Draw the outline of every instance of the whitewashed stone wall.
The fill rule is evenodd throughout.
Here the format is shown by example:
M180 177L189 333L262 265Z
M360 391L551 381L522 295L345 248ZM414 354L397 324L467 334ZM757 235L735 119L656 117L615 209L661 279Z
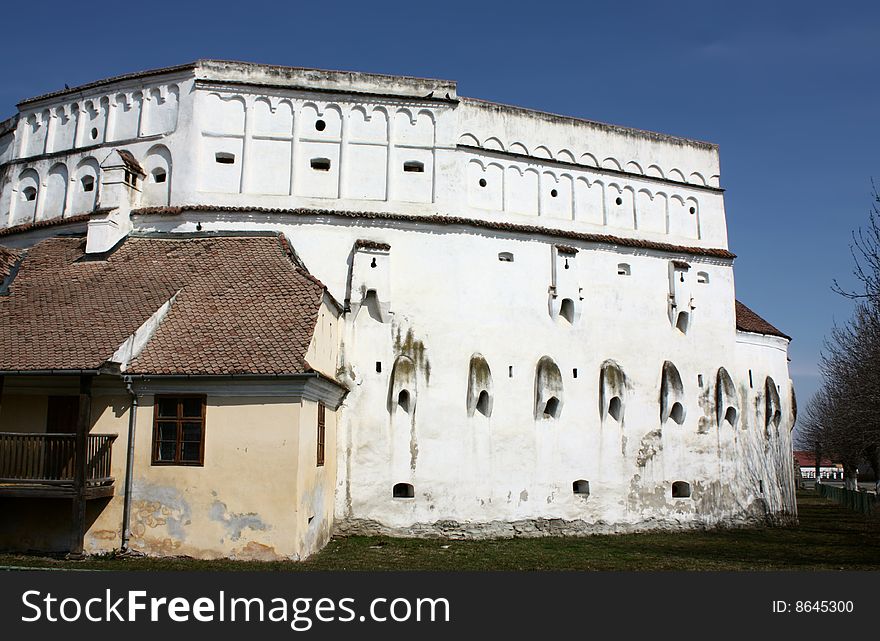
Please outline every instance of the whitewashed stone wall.
M694 310L686 335L676 328L669 315L670 267L685 256L567 241L579 252L567 260L553 239L536 239L514 233L452 229L393 222L351 222L319 216L198 212L174 217L138 216L141 231L234 230L281 230L306 264L350 310L345 328L343 375L352 388L341 413L337 517L345 531L494 536L631 530L649 527L700 527L721 522L741 523L790 514L793 509L790 430L793 418L785 339L735 332L733 276L729 260L687 257L693 278L689 301ZM548 356L561 373L559 417L536 416L536 368ZM480 355L489 367L490 416L468 409L473 356ZM682 405L681 424L661 414L662 371L668 361L680 373L681 391L669 397ZM614 395L602 392L600 374L607 363L615 363L625 378ZM767 376L779 387L778 423L765 424ZM722 413L718 415L719 369L729 373L734 393L722 385ZM559 297L575 299L573 322L559 313ZM672 482L688 482L692 498L672 498ZM393 498L392 489L398 483L411 484L415 498ZM589 482L589 497L572 492L575 481ZM391 248L358 250L363 238ZM398 403L401 390L408 391L408 412ZM621 406L612 415L607 405L617 395Z
M726 249L727 236L716 146L456 97L453 82L206 62L182 70L95 87L73 102L63 95L24 103L16 125L0 139L0 224L10 226L87 212L101 206L101 163L116 147L130 150L147 174L133 207L202 205L229 208L273 208L278 211L183 210L178 216L134 212L133 225L137 232L282 231L308 268L346 308L340 376L352 387L339 416L336 518L340 530L462 536L534 535L736 524L794 514L790 429L793 422L793 395L787 367L787 339L736 332L732 259L702 257L686 247ZM520 231L436 224L428 214L639 239L671 246L640 249ZM333 216L332 210L414 215L412 220ZM315 214L283 213L305 207Z
M64 93L23 103L14 127L0 137L0 225L9 226L85 213L100 205L100 177L90 175L115 146L129 149L150 171L141 204L145 206L183 203L331 208L424 214L437 213L542 225L707 247L726 247L726 229L715 145L459 98L453 83L359 74L288 72L281 83L272 69L205 61L185 70L122 80L75 93L76 101ZM164 181L158 183L151 171L161 164Z
M155 165L157 156L170 164L171 154L165 141L173 145L178 124L181 89L191 89L191 81L169 79L164 82L122 82L110 92L106 88L86 97L47 99L32 109L22 108L14 127L4 135L0 134L0 225L7 227L88 213L100 206L101 180L100 165L115 148L128 148L143 165ZM151 185L146 195L149 203L169 203L170 172L162 183L155 183L155 176L150 175Z

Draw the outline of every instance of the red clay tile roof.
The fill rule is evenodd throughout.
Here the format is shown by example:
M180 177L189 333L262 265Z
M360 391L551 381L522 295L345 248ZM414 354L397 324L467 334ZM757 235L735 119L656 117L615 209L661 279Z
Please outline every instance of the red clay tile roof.
M390 251L391 245L387 243L381 242L365 239L358 239L355 243L355 247L359 249L370 249L382 251Z
M12 249L0 246L0 286L3 282L9 275L23 253L21 250Z
M785 334L758 315L744 304L737 300L736 303L736 328L741 331L777 336L791 340L791 337Z
M496 221L490 221L447 215L416 215L379 212L350 211L298 208L290 209L253 206L229 206L196 204L184 206L149 207L132 210L132 215L147 215L176 216L186 211L199 212L233 212L279 214L302 216L331 216L367 220L383 220L444 225L454 225L526 234L530 236L545 236L641 249L648 249L666 252L727 259L734 259L736 255L725 249L675 245L668 243L621 237L605 234L597 234Z
M794 457L799 467L815 467L816 461L815 453L806 451L794 451ZM834 467L838 465L828 458L820 458L820 467Z
M90 218L90 213L83 213L65 217L59 217L21 224L10 227L0 229L0 237L22 233L36 229L79 223L87 223Z
M210 375L247 374L293 374L311 371L305 359L324 292L323 284L290 261L277 236L249 236L177 238L130 237L104 260L84 259L85 238L50 238L29 249L10 288L10 296L0 297L0 370L95 370L108 360L119 346L177 292L175 301L143 351L131 364L129 373Z
M118 149L116 150L126 167L142 176L146 175L143 169L132 153L125 149Z

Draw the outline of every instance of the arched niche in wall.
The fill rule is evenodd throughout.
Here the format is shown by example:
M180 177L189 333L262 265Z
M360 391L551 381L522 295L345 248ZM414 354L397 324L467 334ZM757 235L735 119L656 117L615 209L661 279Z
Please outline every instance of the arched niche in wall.
M245 190L250 193L273 195L289 195L291 187L292 139L294 128L293 107L289 100L280 100L276 98L258 97L253 103L252 112L247 113L249 119L253 116L253 133L247 153L246 183Z
M492 136L483 141L482 147L485 149L489 149L497 151L505 151L505 147L503 142L499 138Z
M350 110L348 123L349 139L355 142L370 144L387 144L388 138L388 115L385 107L377 106L369 108L362 105L356 105Z
M467 163L466 178L468 201L469 205L476 208L499 211L503 209L504 197L504 188L503 184L504 170L501 164L494 162L484 163L477 159L472 159Z
M72 104L57 106L54 111L55 121L55 127L49 151L56 151L69 149L73 147L75 143L75 135L79 111L78 104Z
M660 398L660 419L661 425L666 423L670 419L680 426L685 421L686 411L684 403L684 393L682 379L676 367L671 362L665 361L662 368Z
M143 95L139 90L130 94L120 93L115 96L111 109L113 114L112 140L124 140L136 138L139 134L139 126L141 119L141 111L143 99Z
M511 165L506 168L503 175L504 187L504 209L511 212L532 215L538 215L539 190L540 174L535 168L522 168L516 165ZM469 189L474 186L471 181L480 179L479 177L469 176Z
M551 318L569 326L575 325L581 316L583 296L578 277L577 260L578 248L556 244L551 249L551 283L549 289L548 307Z
M574 204L575 208L574 219L598 225L605 225L605 206L604 183L598 180L590 181L586 176L580 176L575 180L574 189Z
M344 154L343 197L349 198L373 200L384 200L386 195L388 168L388 114L383 106L370 107L358 105L351 109L346 123L349 143L346 147ZM407 179L413 179L408 174Z
M293 106L289 100L278 100L265 97L259 97L254 100L253 107L253 136L258 137L271 137L290 138L293 134L293 125L294 121Z
M26 129L25 140L24 156L30 156L42 154L45 150L49 119L49 110L29 114L25 122Z
M215 134L240 135L244 134L245 126L245 113L246 109L244 97L236 95L222 95L218 93L210 93L204 98L202 111L200 115L203 131Z
M337 141L341 137L342 121L342 111L339 105L332 103L328 103L322 106L312 102L308 102L303 105L300 111L301 122L300 137L307 140L330 140Z
M348 281L346 304L351 313L352 322L358 319L362 307L368 312L367 316L380 323L389 322L391 317L390 302L390 245L383 242L366 239L358 239L352 250L351 265Z
M402 411L410 415L414 415L417 399L417 392L416 369L414 362L408 356L400 355L395 361L391 372L387 405L388 410L393 416L397 411Z
M144 170L146 174L143 191L143 201L146 206L164 206L170 204L170 196L172 173L172 160L170 151L164 145L156 144L149 149L143 163Z
M566 219L572 219L572 196L574 180L570 174L561 174L557 176L554 171L543 171L541 178L541 188L542 194L541 215L551 217Z
M33 168L27 168L19 173L13 198L12 212L13 214L13 223L18 224L30 221L34 219L39 198L40 198L40 181L39 174Z
M781 422L781 402L777 387L773 379L768 376L765 380L765 417L764 419L766 431L769 437L771 428L778 429Z
M626 378L620 366L614 360L606 360L600 368L599 385L600 418L603 422L607 418L622 424L624 419L626 396Z
M693 324L693 313L695 309L692 282L694 277L692 273L690 264L681 260L671 260L669 264L669 317L673 327L686 335Z
M652 193L649 189L641 188L636 192L636 216L637 228L641 231L662 234L667 233L667 214L668 204L666 194L662 192Z
M62 163L57 163L51 167L47 176L45 197L41 206L41 218L46 219L54 218L63 216L65 208L68 185L68 171L66 165Z
M699 228L699 214L697 201L691 197L685 198L674 193L670 198L669 203L669 234L675 236L696 239L700 237Z
M86 213L94 210L96 204L100 182L98 179L99 175L99 165L96 159L89 157L79 162L74 173L72 188L71 213L76 214Z
M172 84L167 86L155 87L147 90L144 94L143 107L143 114L141 120L141 135L145 136L149 135L172 132L176 129L179 106L179 90L177 86Z
M89 146L101 143L105 141L105 133L109 108L109 99L106 95L102 97L86 100L82 105L81 113L83 120L80 135L79 146Z
M394 115L394 133L395 137L393 141L396 144L425 146L429 147L434 145L435 122L433 113L425 108L415 112L407 108L400 108Z
M464 133L459 137L458 144L460 145L476 147L480 147L480 142L476 136L470 133Z
M299 138L297 155L298 159L295 169L295 194L302 196L328 198L337 198L339 193L340 148L341 142L342 114L340 107L334 104L328 104L322 107L314 103L305 103L300 110Z
M553 359L548 356L543 356L537 363L535 378L535 419L555 419L561 416L563 404L563 383L561 373Z
M435 117L431 109L423 108L418 110L402 107L390 115L391 129L390 170L388 190L390 200L429 203L434 201L433 187L435 132ZM421 166L421 170L415 171L413 162ZM407 162L409 170L405 169Z
M474 353L470 359L468 379L467 402L467 413L470 418L478 413L489 418L492 413L494 397L491 371L485 358L480 353Z
M217 93L211 93L204 97L200 111L200 121L202 125L202 135L200 141L198 184L201 191L225 193L239 193L242 186L243 156L243 136L245 129L245 115L246 109L244 97L236 95L221 95Z
M632 188L625 185L619 185L615 183L609 183L606 188L605 200L606 206L606 224L609 226L624 229L634 229L636 223L634 214L635 200L635 194Z
M592 153L586 152L580 155L579 164L585 165L593 167L599 167L599 163L596 157Z
M715 396L716 404L716 420L719 427L727 424L736 429L739 417L739 405L735 386L729 374L724 367L720 367L717 373L716 380L716 392Z
M790 390L791 416L791 429L793 429L796 423L798 410L797 400L795 391L793 383L789 380Z

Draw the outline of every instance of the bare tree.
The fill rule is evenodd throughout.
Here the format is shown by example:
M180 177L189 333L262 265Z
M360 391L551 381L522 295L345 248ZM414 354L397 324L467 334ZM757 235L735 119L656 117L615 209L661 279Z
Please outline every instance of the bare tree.
M853 272L859 284L856 290L847 290L834 281L834 291L857 302L852 316L845 324L834 327L824 343L820 363L822 386L808 406L799 436L799 444L821 455L834 457L843 464L846 488L857 489L857 467L864 459L869 462L875 473L875 490L880 493L880 386L880 205L880 198L875 186L872 193L873 200L867 226L854 232L851 250L855 266Z
M850 248L854 263L853 274L861 285L857 291L844 288L834 279L832 290L848 298L855 299L870 299L876 302L880 302L880 194L872 180L872 203L868 223L864 228L860 228L852 233L852 241Z
M815 478L818 483L820 479L820 462L822 457L828 453L827 446L824 439L827 422L826 417L831 415L829 392L824 384L814 395L808 404L799 423L799 427L796 438L797 445L799 449L813 453L815 460Z

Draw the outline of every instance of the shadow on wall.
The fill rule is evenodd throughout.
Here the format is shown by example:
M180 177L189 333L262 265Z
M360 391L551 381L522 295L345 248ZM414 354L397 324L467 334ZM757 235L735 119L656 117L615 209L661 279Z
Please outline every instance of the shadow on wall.
M71 503L69 499L1 498L0 503L0 514L4 515L0 521L0 550L52 553L66 552L71 549L72 536L71 525ZM113 498L87 500L85 526L87 533ZM118 547L121 543L121 534L118 530L99 530L86 535L85 550L89 550L90 539L100 539L105 550L109 540L112 547Z

